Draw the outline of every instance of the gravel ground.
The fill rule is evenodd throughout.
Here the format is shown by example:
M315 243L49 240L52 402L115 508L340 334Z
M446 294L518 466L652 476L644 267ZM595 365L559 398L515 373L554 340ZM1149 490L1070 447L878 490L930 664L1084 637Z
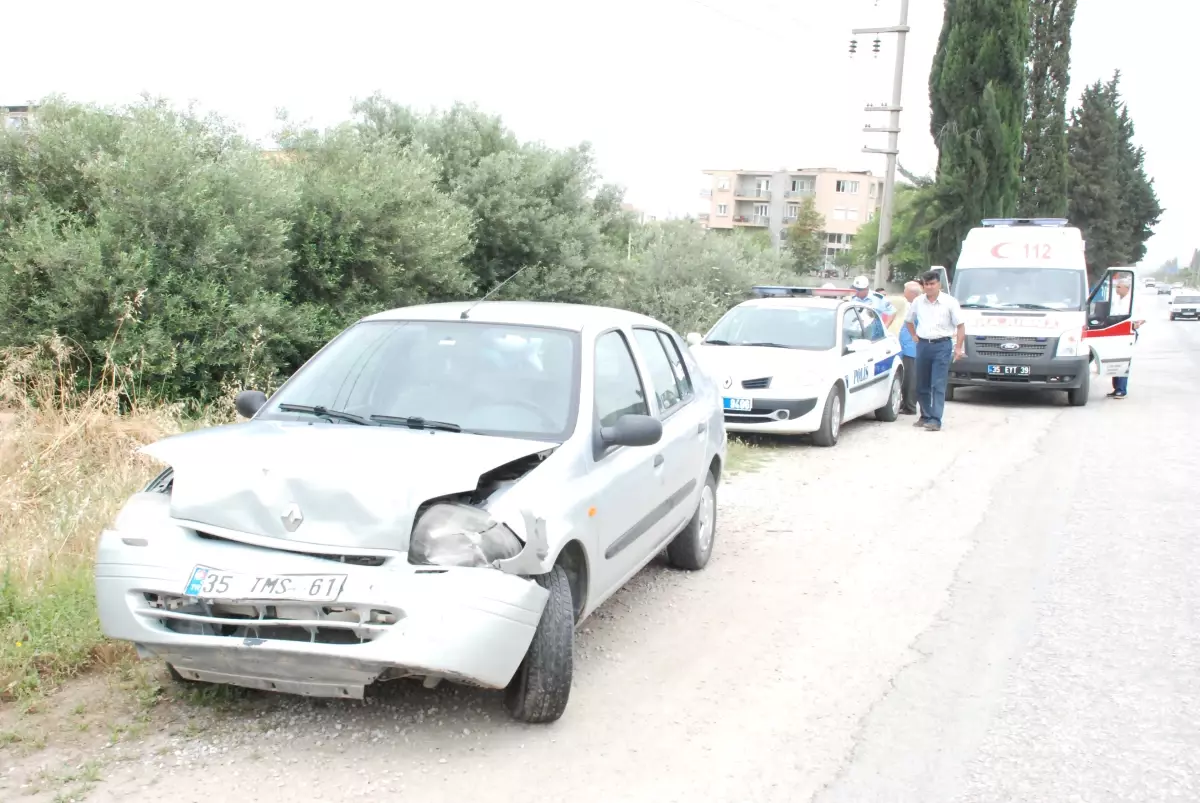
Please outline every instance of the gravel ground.
M508 719L498 695L449 686L429 691L414 683L394 686L360 703L250 694L224 713L191 712L190 724L153 721L160 733L88 754L32 753L0 773L0 799L48 800L63 789L22 787L42 765L81 766L101 779L87 800L235 801L409 799L430 803L467 800L674 801L1155 801L1200 799L1200 561L1192 486L1200 473L1192 423L1200 410L1200 324L1168 323L1163 314L1140 340L1128 400L1109 400L1099 379L1086 409L1067 408L1064 394L1037 396L961 393L939 434L912 429L908 416L896 423L852 422L834 450L790 443L756 473L736 477L721 488L717 552L706 571L688 575L654 563L586 623L578 638L575 685L565 718L550 726L523 726Z

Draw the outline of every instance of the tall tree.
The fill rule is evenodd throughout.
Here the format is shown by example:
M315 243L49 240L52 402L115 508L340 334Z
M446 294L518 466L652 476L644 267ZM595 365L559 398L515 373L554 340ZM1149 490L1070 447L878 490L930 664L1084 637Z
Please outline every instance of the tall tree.
M1119 96L1119 72L1107 83L1096 82L1085 89L1079 106L1072 111L1068 140L1069 146L1069 217L1083 230L1087 245L1087 261L1091 275L1095 277L1109 267L1138 264L1145 256L1145 245L1163 212L1153 185L1144 168L1144 150L1133 143L1134 129L1132 119Z
M985 217L1009 216L1016 212L1020 186L1021 148L1025 106L1025 69L1029 37L1029 0L945 0L943 24L930 75L931 131L940 151L934 193L938 215L931 225L931 255L941 264L953 266L967 231Z
M1126 104L1121 99L1119 91L1120 72L1116 71L1112 79L1106 86L1106 91L1118 116L1120 176L1120 195L1130 242L1125 264L1135 265L1144 258L1146 251L1145 244L1153 234L1153 226L1157 225L1163 212L1153 185L1153 180L1147 176L1144 165L1145 157L1144 149L1134 144L1134 126Z
M1068 170L1066 125L1071 36L1076 0L1030 0L1030 50L1026 82L1028 106L1024 125L1022 177L1019 210L1023 217L1064 217L1068 208Z
M822 265L825 246L825 218L816 207L814 200L810 195L802 201L796 221L788 227L786 239L787 251L791 258L795 270L799 273L806 273L814 270Z
M1078 106L1072 110L1070 127L1068 132L1070 173L1069 219L1082 230L1086 243L1086 259L1090 275L1093 279L1110 266L1126 264L1125 256L1131 249L1120 196L1121 145L1120 122L1106 87L1098 81L1085 88Z

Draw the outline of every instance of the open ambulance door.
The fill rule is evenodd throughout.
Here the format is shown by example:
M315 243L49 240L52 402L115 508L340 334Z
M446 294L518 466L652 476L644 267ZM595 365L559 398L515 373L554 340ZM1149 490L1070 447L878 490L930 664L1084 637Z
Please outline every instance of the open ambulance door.
M1098 373L1102 376L1128 376L1135 339L1133 328L1134 295L1143 291L1137 287L1134 271L1127 268L1110 268L1091 292L1088 299L1086 325L1084 335L1085 341L1098 362ZM1118 296L1118 284L1128 283L1128 302Z

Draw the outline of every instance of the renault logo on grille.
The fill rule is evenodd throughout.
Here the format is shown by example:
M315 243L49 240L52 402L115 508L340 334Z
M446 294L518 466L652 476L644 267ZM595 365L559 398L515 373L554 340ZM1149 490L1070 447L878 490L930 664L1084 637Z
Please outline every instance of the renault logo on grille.
M289 533L295 532L304 520L302 512L297 504L292 503L284 514L280 518L285 528Z
M1000 344L1000 348L1004 350L1017 350L1021 347L1019 343L1013 342L1007 342Z
M730 388L733 382L732 377L726 377L723 382L723 388Z

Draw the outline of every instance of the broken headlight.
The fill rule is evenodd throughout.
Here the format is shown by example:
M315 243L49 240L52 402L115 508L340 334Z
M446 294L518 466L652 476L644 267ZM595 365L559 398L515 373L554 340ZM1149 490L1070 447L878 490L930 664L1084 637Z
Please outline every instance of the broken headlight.
M468 567L487 567L495 561L511 558L519 554L523 546L511 529L493 519L484 511L468 505L452 503L440 503L432 506L418 519L413 529L408 550L408 561L413 564Z

